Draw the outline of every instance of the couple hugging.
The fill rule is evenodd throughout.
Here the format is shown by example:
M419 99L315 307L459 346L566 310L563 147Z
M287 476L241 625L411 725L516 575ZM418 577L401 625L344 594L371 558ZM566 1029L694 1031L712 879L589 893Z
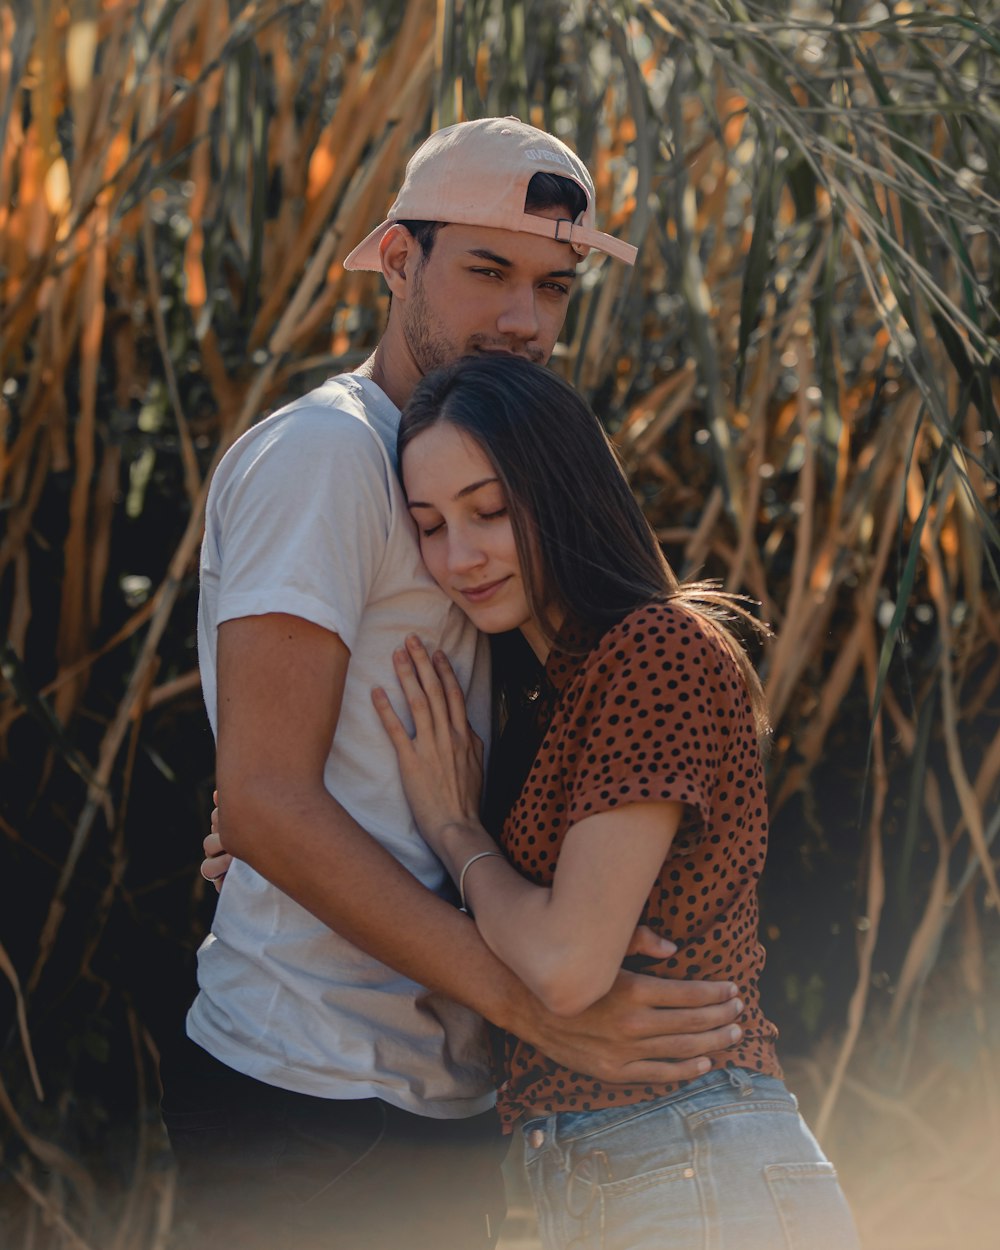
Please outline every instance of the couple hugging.
M766 852L767 810L759 741L767 723L757 674L724 623L740 606L708 585L679 586L638 507L598 421L574 390L544 368L561 330L580 259L593 248L632 264L636 250L595 228L593 183L583 163L556 138L508 117L463 123L433 134L413 156L390 216L345 259L346 268L380 270L392 295L386 331L371 359L254 426L224 457L211 487L202 557L199 643L206 707L217 739L220 832L207 839L206 877L226 876L212 930L199 953L199 990L182 1033L162 1049L163 1113L179 1164L185 1246L263 1250L485 1250L495 1244L505 1209L501 1164L513 1125L523 1127L528 1175L546 1249L650 1250L654 1247L849 1250L858 1244L837 1180L780 1078L773 1027L760 1009L756 886ZM492 744L482 798L484 742Z

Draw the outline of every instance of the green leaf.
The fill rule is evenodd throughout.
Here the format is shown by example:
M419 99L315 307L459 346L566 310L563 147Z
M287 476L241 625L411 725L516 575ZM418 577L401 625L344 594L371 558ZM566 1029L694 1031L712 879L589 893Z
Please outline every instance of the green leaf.
M741 395L746 363L746 353L752 331L758 322L762 296L770 277L772 248L774 231L775 179L775 156L773 135L758 114L756 118L759 155L757 167L757 192L755 207L754 229L745 265L741 295L736 378L737 401Z

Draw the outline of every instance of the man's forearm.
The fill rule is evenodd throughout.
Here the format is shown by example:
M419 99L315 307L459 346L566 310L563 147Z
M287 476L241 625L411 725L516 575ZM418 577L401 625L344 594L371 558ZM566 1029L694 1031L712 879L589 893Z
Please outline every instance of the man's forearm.
M225 621L218 629L218 679L217 772L220 801L220 828L225 846L348 941L400 973L467 1006L501 1026L516 1031L530 1029L531 996L487 949L467 918L424 887L346 812L325 788L324 774L339 719L351 654L339 636L293 615L271 614Z
M240 794L236 801L224 799L222 832L227 850L248 864L341 936L399 973L470 1008L501 1028L529 1038L543 1009L533 995L487 947L470 918L426 888L362 827L328 794L281 794L273 779L249 788L244 779L221 782L222 795Z

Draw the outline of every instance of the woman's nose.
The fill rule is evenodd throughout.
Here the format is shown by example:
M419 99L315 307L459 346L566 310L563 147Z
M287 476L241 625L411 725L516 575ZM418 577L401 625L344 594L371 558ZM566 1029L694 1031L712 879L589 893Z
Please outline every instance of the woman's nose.
M467 570L472 569L483 563L485 557L480 545L473 541L471 536L458 533L450 533L449 538L448 556L449 568L456 573L461 573Z

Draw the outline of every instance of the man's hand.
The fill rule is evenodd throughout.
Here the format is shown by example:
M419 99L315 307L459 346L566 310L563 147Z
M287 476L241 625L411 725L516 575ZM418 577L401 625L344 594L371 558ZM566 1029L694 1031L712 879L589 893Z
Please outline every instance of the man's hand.
M602 1082L643 1084L692 1079L709 1070L707 1055L732 1047L743 1033L735 1022L744 1009L735 986L730 983L674 980L621 971L610 992L580 1015L567 1018L543 1014L530 1031L532 1044L565 1067L597 1077Z
M203 846L204 858L200 867L200 873L202 877L213 885L218 893L221 889L226 875L233 862L233 857L224 850L219 834L214 830L203 838Z
M233 862L233 857L225 851L221 838L219 823L218 792L214 790L210 832L203 840L204 858L199 870L202 877L213 885L217 893L221 890L226 875Z

